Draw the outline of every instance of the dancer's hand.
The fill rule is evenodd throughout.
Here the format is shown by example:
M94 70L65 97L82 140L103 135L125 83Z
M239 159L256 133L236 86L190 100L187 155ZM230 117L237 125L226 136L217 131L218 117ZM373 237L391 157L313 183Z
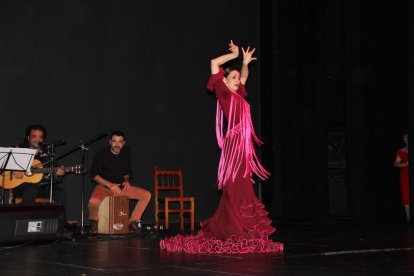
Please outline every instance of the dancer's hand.
M229 49L230 53L225 54L211 60L211 73L213 74L217 74L219 71L219 67L227 62L236 58L239 56L239 48L238 46L234 44L232 40L230 40L229 47Z
M249 45L246 50L242 47L243 57L243 63L244 65L248 65L251 61L257 60L257 58L252 56L254 54L255 50L255 48L254 47L251 51Z
M232 40L230 40L229 49L229 50L232 54L235 57L233 58L237 58L239 55L239 48L238 46L234 44Z

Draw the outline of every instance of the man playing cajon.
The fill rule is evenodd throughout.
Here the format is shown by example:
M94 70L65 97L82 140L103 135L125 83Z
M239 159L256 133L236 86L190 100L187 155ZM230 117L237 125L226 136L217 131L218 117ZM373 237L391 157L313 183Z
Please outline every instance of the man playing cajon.
M98 152L95 156L90 172L91 178L96 184L88 204L89 210L89 219L91 223L90 233L97 233L97 228L99 216L99 206L105 197L114 195L121 196L126 196L130 199L138 200L136 205L129 220L129 232L140 232L140 226L139 222L143 213L151 198L151 193L145 189L132 185L130 182L132 175L130 151L128 147L125 147L126 142L125 135L122 131L113 131L110 137L109 145Z

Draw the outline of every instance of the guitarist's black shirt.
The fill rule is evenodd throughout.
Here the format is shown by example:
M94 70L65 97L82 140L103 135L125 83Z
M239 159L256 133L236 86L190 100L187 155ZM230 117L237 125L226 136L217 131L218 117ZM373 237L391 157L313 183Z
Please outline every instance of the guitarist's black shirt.
M113 183L122 184L124 175L129 175L132 179L131 159L130 155L130 151L128 147L122 149L119 154L113 154L110 149L110 147L106 147L99 151L95 156L94 161L90 170L90 176L92 180L96 175L98 175L107 180Z

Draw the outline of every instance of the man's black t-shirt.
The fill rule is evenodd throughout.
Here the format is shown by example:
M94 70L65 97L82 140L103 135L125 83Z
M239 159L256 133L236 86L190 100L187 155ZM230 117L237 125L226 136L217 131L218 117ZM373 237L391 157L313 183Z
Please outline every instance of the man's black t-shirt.
M132 179L132 174L130 152L129 148L123 148L118 155L111 153L110 147L106 147L98 152L95 156L94 161L90 170L90 176L92 180L96 175L98 175L107 180L113 183L122 184L124 175L129 175Z

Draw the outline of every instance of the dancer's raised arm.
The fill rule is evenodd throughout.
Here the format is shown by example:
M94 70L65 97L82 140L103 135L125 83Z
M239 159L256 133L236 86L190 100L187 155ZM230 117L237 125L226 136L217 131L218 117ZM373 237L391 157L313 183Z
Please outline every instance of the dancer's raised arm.
M257 60L257 58L252 56L255 51L255 49L254 47L251 51L249 45L245 51L243 47L242 49L243 55L243 62L241 70L240 81L244 86L246 82L248 77L249 71L248 66L251 61Z
M213 74L217 74L219 71L219 66L220 66L229 61L238 57L239 55L239 50L238 46L234 44L232 40L230 40L229 49L230 53L223 55L211 60L211 73Z

